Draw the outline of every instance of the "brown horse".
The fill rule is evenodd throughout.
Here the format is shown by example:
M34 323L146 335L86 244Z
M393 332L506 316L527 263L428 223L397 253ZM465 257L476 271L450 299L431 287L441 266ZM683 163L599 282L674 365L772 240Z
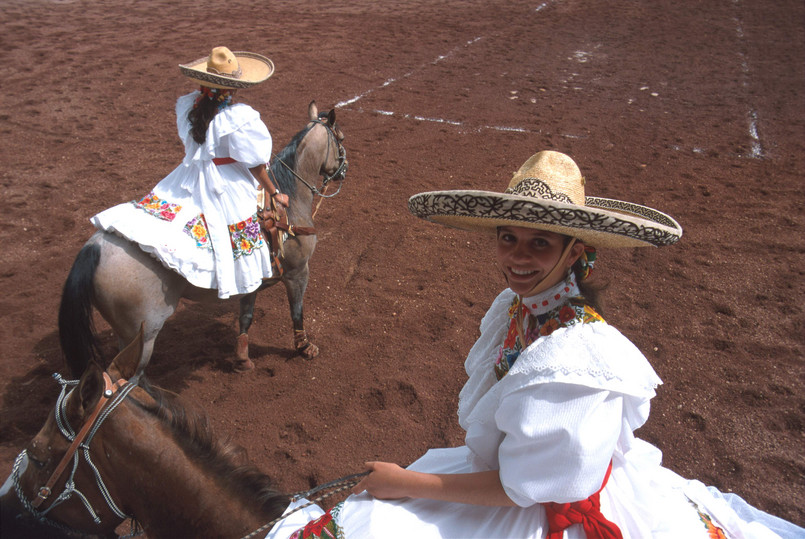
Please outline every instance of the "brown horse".
M79 381L68 381L54 375L62 386L62 394L43 427L18 457L0 496L2 537L57 537L77 534L116 537L114 530L129 517L152 538L199 537L240 537L264 527L282 514L290 497L273 490L267 477L246 461L243 449L212 437L205 416L187 411L169 393L149 386L145 380L135 381L143 346L142 332L113 360L106 371L91 361Z
M134 243L112 233L97 231L78 253L64 286L59 313L59 331L62 348L68 365L75 376L82 374L88 358L99 360L92 321L93 305L115 332L121 349L133 339L144 320L145 326L145 341L138 372L142 371L150 360L155 340L164 323L175 311L181 298L204 302L228 301L218 299L216 291L193 286L180 274L164 266ZM346 157L342 142L345 137L336 124L334 110L320 115L313 101L308 108L309 122L272 161L270 174L291 200L287 212L290 224L313 233L289 235L279 256L283 273L281 277L266 280L260 290L281 281L285 284L293 324L295 349L308 360L319 354L319 348L308 340L303 321L303 299L309 276L309 261L317 242L313 227L312 204L315 195L322 195L315 186L319 176L323 176L325 186L330 180L343 181L347 167ZM252 321L257 291L240 297L239 334L236 345L235 370L243 371L255 368L248 356L248 330Z

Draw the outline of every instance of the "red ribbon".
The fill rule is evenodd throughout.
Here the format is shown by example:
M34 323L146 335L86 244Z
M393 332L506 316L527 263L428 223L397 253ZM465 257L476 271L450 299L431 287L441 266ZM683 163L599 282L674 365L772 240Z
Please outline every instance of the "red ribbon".
M550 502L542 504L545 508L549 525L549 533L546 539L562 539L564 530L575 524L582 524L587 539L622 539L622 534L618 526L607 519L600 511L600 493L606 485L610 476L613 464L610 462L601 488L587 499L570 503L558 503Z

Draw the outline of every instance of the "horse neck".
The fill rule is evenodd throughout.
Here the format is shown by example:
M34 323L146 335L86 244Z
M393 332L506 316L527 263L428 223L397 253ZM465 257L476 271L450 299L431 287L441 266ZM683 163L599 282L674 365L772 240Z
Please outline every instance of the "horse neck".
M109 419L110 424L106 429L103 455L99 461L109 461L111 471L101 470L102 475L110 477L107 484L115 501L119 500L125 512L134 516L142 525L149 537L236 537L258 528L273 517L262 513L256 502L245 498L231 483L216 475L215 467L199 459L193 460L177 442L169 427L155 417L138 408L127 406L125 412L122 406Z
M315 125L300 143L296 155L296 164L294 172L310 186L318 188L321 182L321 168L327 156L327 136L325 131L324 137L320 134L325 129L319 125ZM296 195L291 202L289 214L294 225L313 227L312 208L314 193L298 179Z

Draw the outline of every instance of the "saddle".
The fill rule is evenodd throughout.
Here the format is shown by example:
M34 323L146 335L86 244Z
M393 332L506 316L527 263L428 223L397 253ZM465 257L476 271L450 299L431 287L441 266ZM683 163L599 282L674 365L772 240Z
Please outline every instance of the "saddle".
M257 214L264 237L268 243L271 254L272 264L276 276L281 276L283 272L279 257L284 254L283 246L288 236L307 235L316 235L315 227L301 227L290 224L285 204L278 201L276 196L266 196L265 188L259 188L257 196L258 207Z

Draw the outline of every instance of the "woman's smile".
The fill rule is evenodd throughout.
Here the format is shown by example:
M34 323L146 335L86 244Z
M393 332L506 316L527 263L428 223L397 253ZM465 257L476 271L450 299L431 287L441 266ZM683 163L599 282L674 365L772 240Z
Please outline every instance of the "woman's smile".
M560 259L569 237L556 233L529 228L504 226L498 229L497 238L497 258L511 289L519 295L527 295L550 273ZM557 283L564 278L564 271L555 278ZM569 268L577 257L568 257ZM551 287L556 283L548 283Z

